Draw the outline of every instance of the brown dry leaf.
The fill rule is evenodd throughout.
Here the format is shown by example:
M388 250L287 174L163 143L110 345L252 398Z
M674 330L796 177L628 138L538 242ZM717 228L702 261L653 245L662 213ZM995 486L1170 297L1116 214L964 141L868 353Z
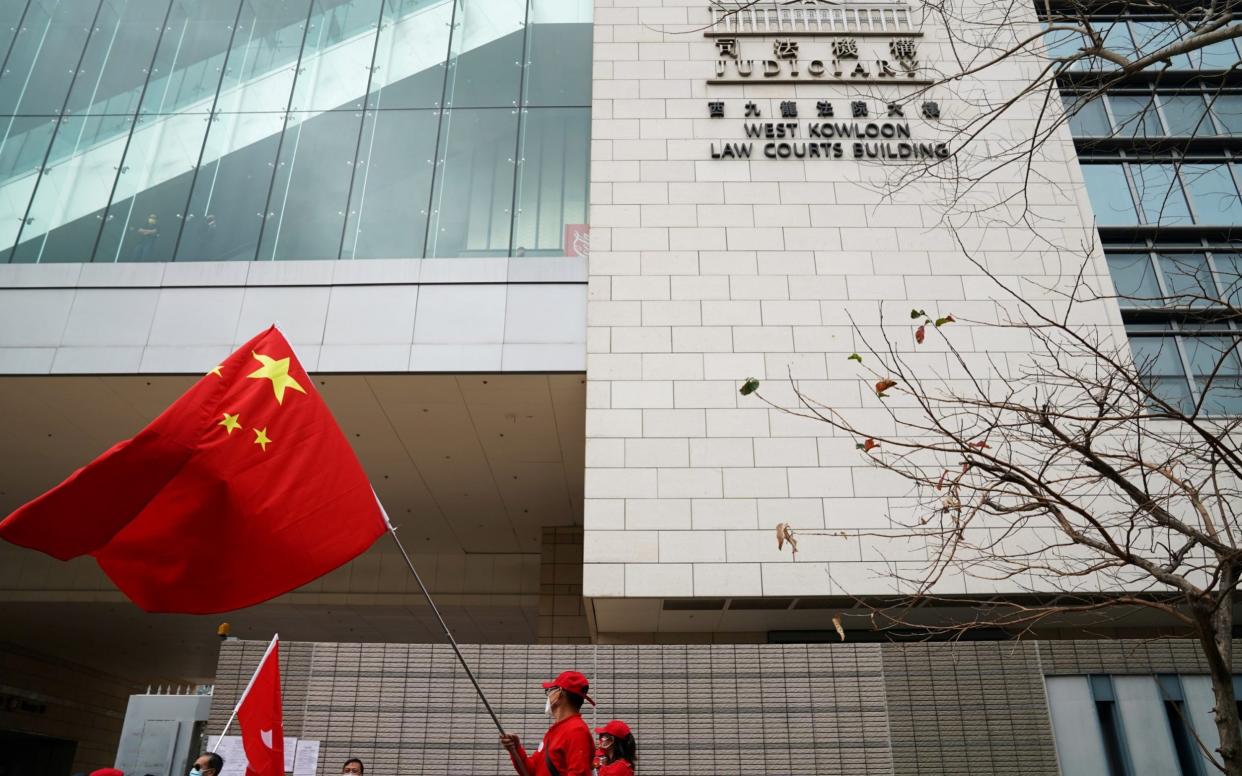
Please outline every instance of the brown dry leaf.
M915 339L917 344L923 344L925 337L925 325L920 325L915 332Z
M782 522L776 525L776 535L778 546L778 551L783 548L784 542L786 537L785 532L786 528L786 524Z
M890 379L887 379L876 382L875 387L875 392L878 397L883 398L886 396L885 392L889 389L895 387L898 383L895 381Z
M842 622L842 617L840 613L833 616L831 621L841 641L845 642L846 637Z

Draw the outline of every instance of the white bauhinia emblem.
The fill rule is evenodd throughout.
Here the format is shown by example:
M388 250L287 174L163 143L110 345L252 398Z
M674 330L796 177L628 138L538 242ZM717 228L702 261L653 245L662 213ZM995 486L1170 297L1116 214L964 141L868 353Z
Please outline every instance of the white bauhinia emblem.
M267 730L260 730L260 736L262 741L266 748L272 749L273 731L269 729Z

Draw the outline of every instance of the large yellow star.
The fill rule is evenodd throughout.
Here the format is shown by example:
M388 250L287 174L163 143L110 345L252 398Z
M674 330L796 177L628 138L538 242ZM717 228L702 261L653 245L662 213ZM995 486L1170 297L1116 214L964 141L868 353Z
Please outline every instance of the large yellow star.
M219 377L222 377L222 364L218 365L209 371L207 374L213 374Z
M223 420L217 423L217 425L225 427L227 434L231 434L233 430L234 430L242 426L239 421L239 414L233 414L223 413Z
M267 436L266 427L262 429L253 429L256 435L255 444L260 445L263 451L266 452L266 446L273 441Z
M271 380L276 399L279 404L283 403L283 399L286 388L305 393L304 388L298 384L294 378L289 375L290 358L288 357L278 360L252 351L252 356L262 364L260 368L248 375L248 378Z

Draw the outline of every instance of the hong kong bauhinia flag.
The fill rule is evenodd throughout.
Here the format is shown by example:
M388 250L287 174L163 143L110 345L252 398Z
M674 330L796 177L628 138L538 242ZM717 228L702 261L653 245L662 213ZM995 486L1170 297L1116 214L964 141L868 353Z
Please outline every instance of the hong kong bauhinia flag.
M65 560L90 553L120 590L146 611L193 613L221 612L256 604L296 588L336 568L366 550L388 527L370 485L350 446L281 333L273 327L260 334L211 370L139 434L118 444L0 522L0 538Z
M274 636L257 669L235 707L237 719L241 729L243 746L247 762L246 776L284 776L284 747L278 649L278 636Z

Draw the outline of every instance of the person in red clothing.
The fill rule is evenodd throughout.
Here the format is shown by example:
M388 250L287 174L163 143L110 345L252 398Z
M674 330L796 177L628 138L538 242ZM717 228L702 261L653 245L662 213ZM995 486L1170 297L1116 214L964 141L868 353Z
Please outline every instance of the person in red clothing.
M598 776L633 776L635 763L637 759L635 739L628 725L620 720L611 720L605 726L594 728L599 737L598 741L597 760Z
M545 711L553 720L538 749L533 755L527 755L517 735L504 733L500 737L500 743L509 753L516 772L521 776L591 776L593 745L590 729L581 717L580 710L584 701L596 704L589 696L589 683L584 675L576 671L565 671L551 681L542 683L546 696Z

